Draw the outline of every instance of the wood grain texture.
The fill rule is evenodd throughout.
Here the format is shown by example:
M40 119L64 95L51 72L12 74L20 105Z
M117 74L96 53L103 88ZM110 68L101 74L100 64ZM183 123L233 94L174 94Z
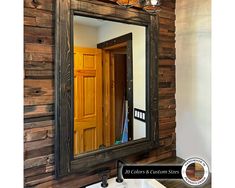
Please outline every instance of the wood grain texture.
M37 3L35 3L31 0L24 0L24 7L27 8L25 7L29 8L33 8L34 10L39 9L39 10L42 9L40 10L52 11L54 10L54 6L55 0L37 0Z
M63 153L63 155L55 155L55 159L56 167L56 175L57 177L65 175L70 171L70 153L73 147L70 147L71 138L74 130L70 130L72 124L73 118L71 118L71 113L73 110L70 102L73 95L71 89L73 75L73 71L71 63L72 61L70 41L71 26L70 25L70 11L64 11L66 10L70 10L70 0L64 0L62 1L56 1L56 8L55 15L56 15L55 46L56 46L55 53L56 62L55 67L55 72L56 72L54 81L55 85L55 99L56 103L55 110L55 132L60 133L56 135L55 140L56 144L55 153ZM61 40L60 36L62 36L67 40Z
M56 177L62 177L71 173L88 171L93 169L102 162L105 163L137 153L144 152L158 147L159 137L159 131L158 116L159 112L157 107L158 103L158 73L158 62L159 56L158 47L159 25L158 16L150 15L142 10L130 9L124 9L119 6L101 2L96 0L92 1L87 0L73 1L70 8L69 5L70 1L57 1L56 16L56 41L55 88L55 111L56 138L55 136ZM73 121L73 97L73 73L72 66L73 68L71 51L73 50L72 42L70 32L71 28L69 15L71 12L71 16L75 13L86 16L104 19L126 23L147 26L147 52L146 59L147 81L146 92L147 100L146 102L147 110L146 122L148 126L146 128L147 138L145 138L133 141L124 145L117 145L97 151L80 155L74 159L71 159L73 147L74 128L72 123ZM127 83L129 91L130 84ZM127 49L129 49L128 45L127 43Z
M46 126L48 127L43 127L31 129L26 129L24 132L24 138L25 142L29 142L39 140L43 140L47 138L53 138L54 134L54 131L52 126Z
M103 145L102 136L103 132L102 119L102 81L102 50L95 48L81 48L75 47L74 50L75 55L74 56L74 115L74 155L90 151L97 150L102 143Z
M24 23L26 26L30 26L46 28L52 28L54 26L53 21L54 21L53 17L53 13L54 12L41 9L35 8L29 7L31 8L26 7L27 5L24 8ZM45 1L40 1L44 3L44 5L47 5Z
M25 51L24 65L25 69L25 121L24 126L26 137L24 148L25 164L26 166L24 175L25 177L25 187L37 187L41 188L54 187L80 187L99 180L97 174L82 176L75 174L58 180L54 180L54 162L49 162L45 160L53 156L54 152L54 138L53 134L54 126L53 107L55 95L54 90L54 80L53 76L54 72L54 43L55 39L54 24L53 20L55 15L55 0L38 0L39 5L34 5L31 0L24 0L25 17L24 32L24 41L28 51ZM161 138L159 142L160 148L142 156L135 155L128 157L139 163L152 162L171 157L175 155L175 85L173 84L175 75L175 52L174 48L175 38L175 0L165 0L164 6L159 14L159 19L160 23L159 30L160 34L159 39L160 42L158 48L161 52L160 56L158 73L159 75L159 109L161 110L159 120L160 125L159 130L159 135ZM116 170L112 170L113 177ZM45 130L48 132L45 139ZM31 50L30 46L34 47Z
M25 26L24 29L24 40L25 44L29 43L36 44L41 44L52 45L54 44L54 40L53 36L54 34L53 29L49 28L36 27L30 26Z
M49 116L54 114L54 110L53 108L55 107L51 104L47 104L49 105L42 105L26 106L24 108L24 117L27 118L39 117L44 116Z
M54 96L53 81L51 80L43 80L29 79L25 79L24 82L24 104L25 106L32 105L39 105L52 104L54 100Z
M118 21L119 19L124 18L125 18L125 22L128 23L129 22L133 24L134 23L136 19L136 24L142 23L140 24L146 25L149 21L149 16L147 16L145 12L141 13L138 11L134 9L132 9L128 11L122 7L119 7L115 5L111 4L108 5L104 3L101 1L92 2L90 1L83 1L71 0L71 9L75 9L74 10L78 9L85 13L87 12L87 8L89 7L89 9L93 11L94 14L97 14L102 15L102 13L105 13L107 17L111 18Z

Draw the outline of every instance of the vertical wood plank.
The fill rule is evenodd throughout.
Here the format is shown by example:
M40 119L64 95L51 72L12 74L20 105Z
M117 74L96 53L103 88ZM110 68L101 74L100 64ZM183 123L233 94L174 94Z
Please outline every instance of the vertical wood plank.
M72 151L70 150L71 136L70 134L72 125L71 118L71 104L67 101L71 101L71 65L71 55L70 36L71 32L70 27L70 11L70 0L56 0L56 23L55 38L56 45L55 54L56 58L55 69L55 96L56 100L55 109L55 131L58 133L55 139L55 159L56 173L56 177L66 176L70 171L70 154Z
M151 16L151 22L152 22L150 30L151 39L150 46L150 63L149 82L150 102L150 108L149 108L151 112L148 112L151 114L150 121L152 131L150 134L154 141L158 143L159 134L158 132L159 128L158 113L158 94L159 90L158 85L158 37L159 33L158 26L158 16ZM158 31L157 32L157 33L154 32Z

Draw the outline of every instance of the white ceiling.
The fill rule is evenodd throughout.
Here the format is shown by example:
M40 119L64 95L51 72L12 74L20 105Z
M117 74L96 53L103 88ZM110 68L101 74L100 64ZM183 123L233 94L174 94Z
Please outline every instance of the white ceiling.
M104 20L92 18L79 16L74 16L74 22L78 24L89 26L95 27L99 27L103 24L107 22L109 22Z

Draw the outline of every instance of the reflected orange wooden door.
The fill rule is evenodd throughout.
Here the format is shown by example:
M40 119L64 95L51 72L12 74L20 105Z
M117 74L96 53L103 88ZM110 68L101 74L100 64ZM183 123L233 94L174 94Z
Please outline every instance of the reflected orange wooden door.
M93 150L98 149L102 142L102 56L101 58L102 52L100 49L92 48L81 48L75 47L74 52L74 155L85 152Z

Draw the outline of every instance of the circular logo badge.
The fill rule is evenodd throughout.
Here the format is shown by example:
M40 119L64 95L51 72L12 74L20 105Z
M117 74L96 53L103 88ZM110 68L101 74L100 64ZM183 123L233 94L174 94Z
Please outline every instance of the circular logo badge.
M209 169L207 163L203 160L199 158L191 158L187 160L185 160L187 161L183 164L181 172L183 179L186 183L192 186L197 186L201 185L206 182L209 176Z

